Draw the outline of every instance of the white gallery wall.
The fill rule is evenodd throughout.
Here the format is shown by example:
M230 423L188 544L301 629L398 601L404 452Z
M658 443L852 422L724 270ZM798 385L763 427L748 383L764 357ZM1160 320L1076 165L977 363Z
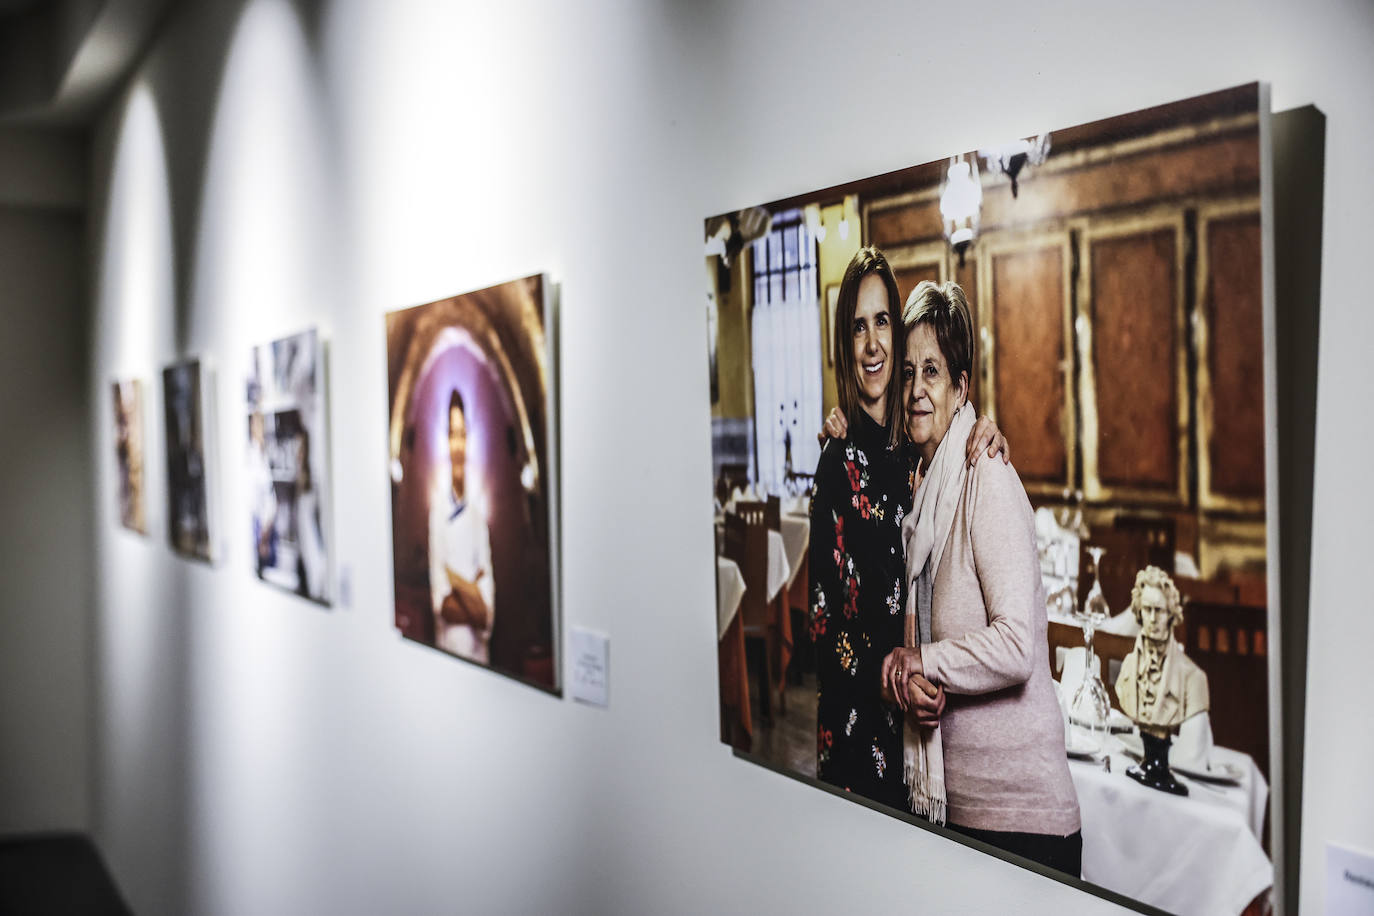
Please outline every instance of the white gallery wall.
M699 293L704 215L905 166L989 140L1079 123L1259 79L1272 82L1275 110L1315 103L1328 117L1302 874L1303 910L1320 912L1326 840L1374 849L1374 721L1357 677L1374 635L1363 570L1374 546L1365 400L1374 382L1365 262L1374 227L1374 182L1367 170L1374 9L1366 3L1156 4L1146 7L870 4L859 20L852 5L668 2L449 4L252 0L179 6L97 131L93 177L88 431L94 472L91 824L117 880L138 913L811 911L830 907L972 913L1113 911L1113 905L731 757L718 740L705 310ZM610 709L563 701L400 638L393 627L384 312L540 271L560 282L563 622L610 634ZM313 326L329 340L331 451L339 602L327 610L261 584L251 574L245 501L243 376L249 347ZM214 567L177 558L168 547L161 367L190 355L213 366L220 560ZM118 527L110 380L144 378L149 537Z

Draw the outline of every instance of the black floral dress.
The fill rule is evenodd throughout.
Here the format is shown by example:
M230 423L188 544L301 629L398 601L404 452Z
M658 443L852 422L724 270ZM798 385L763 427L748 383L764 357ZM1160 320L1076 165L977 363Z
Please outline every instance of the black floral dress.
M900 710L881 700L880 669L886 654L902 643L905 607L905 571L900 525L911 505L914 467L909 449L888 449L888 430L859 410L846 441L828 441L817 466L812 504L809 563L811 601L809 630L816 647L818 682L818 778L891 807L906 810L906 793L902 780L902 720Z

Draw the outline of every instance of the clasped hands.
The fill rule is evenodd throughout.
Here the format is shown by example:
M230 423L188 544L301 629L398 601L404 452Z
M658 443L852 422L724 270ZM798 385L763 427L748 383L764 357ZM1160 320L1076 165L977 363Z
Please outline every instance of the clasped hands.
M925 677L920 649L900 647L891 651L884 659L881 671L881 689L885 700L896 705L919 725L928 727L937 725L945 707L946 698L944 688L934 684Z
M480 629L486 627L488 616L486 604L477 585L485 574L485 570L479 570L474 580L468 580L455 574L452 570L446 570L451 590L443 599L440 609L440 615L447 624L454 625L465 625Z

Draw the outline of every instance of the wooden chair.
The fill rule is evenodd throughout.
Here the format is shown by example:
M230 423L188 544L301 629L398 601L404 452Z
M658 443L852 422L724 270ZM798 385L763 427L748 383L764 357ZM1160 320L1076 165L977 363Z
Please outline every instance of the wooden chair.
M1267 612L1265 607L1209 602L1189 602L1185 604L1181 638L1188 656L1207 674L1210 699L1210 715L1215 743L1248 753L1267 776L1269 772Z
M761 646L760 659L756 664L760 694L760 710L763 722L772 724L770 659L774 656L779 633L774 618L773 607L767 597L768 530L763 523L763 503L744 503L736 506L746 508L744 512L726 513L722 554L738 564L745 582L745 590L738 613L742 626L747 660L749 645Z
M766 527L767 518L766 513L767 503L759 501L746 501L740 500L735 505L732 514L748 524Z
M1134 648L1134 638L1115 634L1105 633L1099 630L1094 633L1094 650L1101 663L1101 674L1113 707L1119 709L1120 705L1116 693L1115 681L1122 661ZM1047 637L1051 675L1057 677L1059 673L1056 668L1057 648L1062 647L1068 649L1084 647L1084 631L1075 625L1052 621L1048 621Z
M1126 514L1120 514L1115 517L1114 526L1117 531L1127 532L1146 542L1148 563L1172 573L1175 567L1176 535L1176 524L1174 518L1167 516L1150 516Z
M779 711L784 714L786 710L785 695L786 675L790 662L793 645L791 619L789 608L789 590L783 589L770 604L772 616L770 623L772 636L768 641L769 669L777 672L777 681L772 685L778 695ZM759 525L770 531L781 531L781 502L779 496L771 495L761 501L741 501L736 504L735 513L752 524ZM766 589L767 569L767 544L765 535L764 600L767 601ZM764 700L764 708L768 709L768 701Z

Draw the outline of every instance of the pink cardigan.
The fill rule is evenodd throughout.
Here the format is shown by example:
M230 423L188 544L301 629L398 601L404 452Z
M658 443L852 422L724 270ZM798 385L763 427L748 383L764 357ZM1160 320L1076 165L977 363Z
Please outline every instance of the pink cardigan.
M1019 477L1009 464L984 458L970 471L933 586L932 642L921 648L926 677L946 688L947 704L941 723L949 823L976 829L1066 836L1080 829L1080 813L1065 754L1063 725L1049 670L1045 597L1037 555L1032 510Z

